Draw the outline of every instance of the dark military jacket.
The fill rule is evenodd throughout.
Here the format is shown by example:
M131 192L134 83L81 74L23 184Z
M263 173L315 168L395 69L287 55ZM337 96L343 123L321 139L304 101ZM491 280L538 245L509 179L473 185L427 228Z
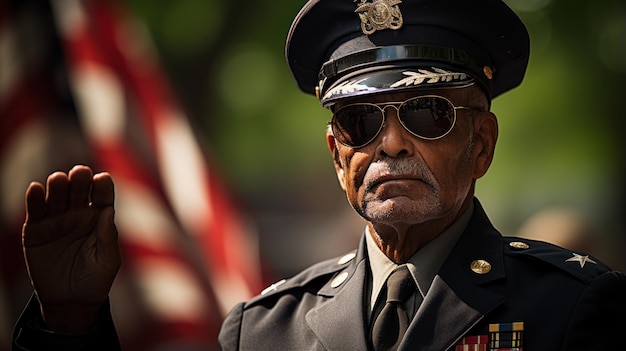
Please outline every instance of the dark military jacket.
M521 350L532 351L621 350L625 349L622 333L626 330L626 277L621 273L613 271L596 259L542 242L513 238L503 238L491 224L476 200L474 214L465 231L436 276L403 341L400 350ZM317 264L290 279L274 284L258 297L234 307L224 322L219 337L223 350L369 350L365 286L370 274L364 239L360 245L354 254ZM88 335L75 336L47 332L37 327L38 305L33 298L14 328L13 350L121 350L108 305L104 306L98 328Z
M612 270L595 258L542 242L502 236L491 224L479 203L475 199L475 209L471 221L439 271L403 339L400 350L568 350L626 350L623 334L626 330L626 276ZM321 262L288 279L272 285L259 296L247 302L236 305L223 323L219 338L223 350L369 350L366 294L366 287L370 274L365 242L362 238L355 255Z

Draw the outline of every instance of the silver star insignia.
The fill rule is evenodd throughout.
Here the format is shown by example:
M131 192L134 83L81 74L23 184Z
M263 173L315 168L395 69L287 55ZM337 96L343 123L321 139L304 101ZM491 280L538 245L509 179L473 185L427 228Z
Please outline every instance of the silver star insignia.
M590 262L588 263L596 264L597 262L591 259L590 259L588 255L583 256L575 253L572 253L573 255L574 256L570 258L565 260L567 262L577 262L579 263L581 268L583 268L585 264L585 263Z

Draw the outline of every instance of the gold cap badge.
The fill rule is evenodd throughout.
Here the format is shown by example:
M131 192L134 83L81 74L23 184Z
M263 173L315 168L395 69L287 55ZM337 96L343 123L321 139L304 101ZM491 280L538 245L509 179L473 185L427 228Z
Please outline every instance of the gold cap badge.
M373 2L369 2L366 0L358 0L359 2L355 11L359 16L361 20L361 27L364 34L369 35L378 30L387 29L391 29L396 30L402 27L403 23L402 15L398 6L403 1L399 0L373 0Z

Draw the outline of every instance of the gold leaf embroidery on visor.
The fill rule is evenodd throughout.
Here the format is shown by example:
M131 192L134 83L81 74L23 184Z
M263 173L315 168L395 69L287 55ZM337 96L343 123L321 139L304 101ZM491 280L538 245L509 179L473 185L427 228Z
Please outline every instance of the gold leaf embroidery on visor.
M407 77L390 85L391 88L395 88L403 85L407 86L414 85L418 85L423 83L432 84L442 82L449 82L455 80L464 80L469 77L467 74L458 72L452 72L441 69L440 68L432 67L433 72L423 69L418 69L418 72L414 72L406 71L402 73L407 76Z
M359 80L347 81L342 83L331 89L325 94L324 99L326 99L334 95L341 94L349 94L358 91L364 91L372 89L365 84L361 83L368 78L363 78Z
M359 16L361 20L361 27L364 34L369 35L378 30L387 29L391 29L396 30L402 27L403 23L403 19L398 5L403 1L399 0L373 0L373 2L368 2L368 0L358 0L359 2L355 11Z

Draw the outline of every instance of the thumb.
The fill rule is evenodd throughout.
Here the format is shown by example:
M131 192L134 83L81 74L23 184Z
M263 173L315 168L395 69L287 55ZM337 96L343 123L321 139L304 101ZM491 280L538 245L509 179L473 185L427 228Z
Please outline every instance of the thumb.
M96 225L95 229L98 245L98 260L105 265L110 265L116 268L119 268L120 262L120 251L118 241L118 233L114 222L115 212L113 206L106 206L101 209Z

